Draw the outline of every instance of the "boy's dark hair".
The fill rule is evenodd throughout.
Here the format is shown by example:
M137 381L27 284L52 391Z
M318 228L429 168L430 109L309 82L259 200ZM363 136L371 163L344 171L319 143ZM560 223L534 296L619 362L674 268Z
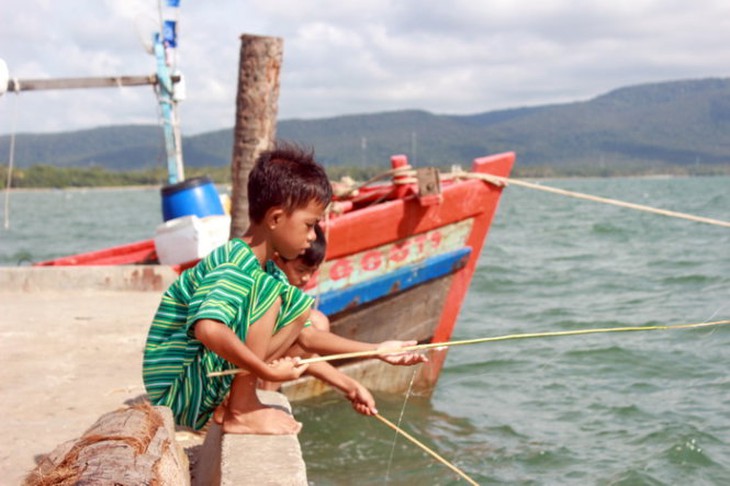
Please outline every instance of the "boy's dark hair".
M325 206L330 202L332 195L332 188L325 171L314 159L313 151L288 143L277 143L275 148L260 155L249 175L248 188L249 217L252 222L260 223L269 209L278 205L290 213L296 209L306 206L312 199Z
M316 236L315 240L312 242L310 247L302 254L297 257L308 267L318 267L324 260L326 252L326 240L324 232L318 223L314 228Z

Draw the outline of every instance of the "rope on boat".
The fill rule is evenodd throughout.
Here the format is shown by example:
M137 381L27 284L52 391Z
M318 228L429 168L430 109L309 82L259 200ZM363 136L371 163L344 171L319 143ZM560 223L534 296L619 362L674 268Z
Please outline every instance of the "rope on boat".
M367 357L391 354L398 354L408 352L451 347L455 346L468 345L511 340L537 338L560 337L604 333L635 332L648 331L693 329L727 325L730 325L730 320L720 320L718 321L673 325L635 326L585 329L562 331L553 331L533 333L524 333L472 339L430 343L383 350L376 349L365 351L320 356L299 360L301 365L327 361ZM207 377L216 377L237 374L246 370L236 369L208 373Z
M478 173L457 172L454 177L461 178L477 178L493 184L497 181L500 186L511 184L561 195L617 206L661 215L730 228L730 222L673 211L666 210L638 204L567 190L557 188L529 182L522 180Z
M454 465L411 435L381 415L377 413L373 416L376 418L416 445L464 479L470 484L477 486L479 484Z
M464 171L455 166L450 173L439 173L440 180L465 179L478 179L498 187L505 187L511 184L528 188L580 199L612 205L692 221L730 228L730 222L647 206L573 191L566 190L529 182L523 180L498 176L489 174ZM397 185L404 184L412 184L418 182L415 178L416 171L409 165L403 167L386 171L379 174L359 185L345 188L337 194L342 197L356 196L360 189L388 176L394 176L393 183Z
M352 180L345 181L346 187L335 188L335 195L342 198L353 197L357 197L358 192L363 188L381 180L391 177L400 177L392 182L396 185L411 184L418 182L415 177L416 171L409 165L397 168L382 172L359 184L355 184Z

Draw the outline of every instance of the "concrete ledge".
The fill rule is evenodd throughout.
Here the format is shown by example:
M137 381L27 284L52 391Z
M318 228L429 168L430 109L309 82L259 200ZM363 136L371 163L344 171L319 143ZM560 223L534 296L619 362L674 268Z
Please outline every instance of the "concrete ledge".
M178 275L170 266L160 265L123 265L117 266L66 266L32 267L0 267L0 291L9 292L70 291L89 290L128 291L165 291Z
M242 485L307 486L306 468L297 436L293 435L274 436L256 435L241 435L223 434L218 424L213 424L207 432L205 441L200 451L192 477L192 485L221 485L225 486ZM258 391L259 397L262 402L274 407L282 407L291 413L291 407L285 396L280 393L268 391Z

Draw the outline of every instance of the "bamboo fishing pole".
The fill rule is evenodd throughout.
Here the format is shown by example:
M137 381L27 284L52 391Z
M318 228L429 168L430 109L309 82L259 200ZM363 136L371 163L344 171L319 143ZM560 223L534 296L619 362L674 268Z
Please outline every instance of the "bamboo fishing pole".
M510 340L550 337L556 337L618 332L632 332L664 330L690 329L726 325L730 324L730 320L722 320L720 321L673 325L639 326L587 329L515 334L464 340L451 341L438 343L430 343L386 350L374 350L315 357L301 360L299 364L308 364L325 361L355 358L387 354L395 354L407 352L427 350L437 348L458 346Z
M689 329L725 325L730 324L730 319L711 322L675 325L651 326L638 327L640 326L587 329L580 330L534 333L516 334L493 337L411 346L389 351L373 351L335 355L302 360L301 364L313 363L330 359L343 359L347 357L353 357L386 354L390 352L395 353L444 347L500 341L514 339L522 339L540 337L552 337L599 333L662 330ZM477 483L454 465L398 426L377 413L373 416L382 422L430 455L471 484L476 486Z
M454 465L411 435L378 413L373 416L400 434L427 453L453 471L472 485L478 486L478 483L476 482Z
M472 485L479 485L477 483L457 467L453 464L444 458L410 434L394 423L390 421L375 411L372 416L376 418L399 434L401 435L453 471ZM347 396L340 390L336 390L344 399Z
M730 320L721 320L719 321L673 325L638 326L586 329L515 334L454 341L431 343L382 350L378 349L365 351L320 356L299 360L300 365L336 360L357 358L417 351L423 351L436 348L445 348L450 347L520 339L573 336L602 333L633 332L667 330L692 329L726 325L730 324ZM246 370L236 369L231 369L225 371L208 373L208 377L217 377L240 373Z

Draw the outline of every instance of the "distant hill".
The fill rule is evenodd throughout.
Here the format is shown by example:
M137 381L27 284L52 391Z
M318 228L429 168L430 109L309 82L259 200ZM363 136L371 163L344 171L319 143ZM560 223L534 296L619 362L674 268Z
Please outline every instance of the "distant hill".
M602 165L616 167L646 167L730 164L730 78L664 82L620 88L588 101L503 110L463 116L441 115L412 110L307 120L283 120L278 123L278 137L314 147L318 157L325 165L386 166L391 154L405 153L418 165L448 166L453 163L468 164L473 157L504 151L516 151L518 166L574 167ZM52 134L17 134L16 139L16 165L50 164L62 167L83 167L98 166L120 171L165 166L163 134L159 126L112 126L80 131ZM230 163L234 131L230 129L184 137L183 151L187 167L224 166ZM0 138L0 164L7 157L9 137Z

